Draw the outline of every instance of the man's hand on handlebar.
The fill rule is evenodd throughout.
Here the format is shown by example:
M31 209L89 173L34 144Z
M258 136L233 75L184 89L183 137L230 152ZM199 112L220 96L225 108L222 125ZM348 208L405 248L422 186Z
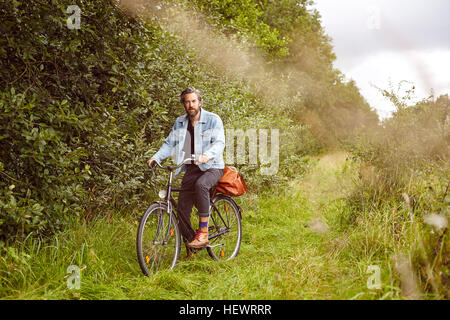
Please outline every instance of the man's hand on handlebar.
M206 156L202 154L203 155L200 155L195 163L197 165L207 163L205 162L209 161L209 158Z
M157 166L157 162L158 163L156 159L153 158L149 160L148 159L147 164L148 166L153 169L153 168Z

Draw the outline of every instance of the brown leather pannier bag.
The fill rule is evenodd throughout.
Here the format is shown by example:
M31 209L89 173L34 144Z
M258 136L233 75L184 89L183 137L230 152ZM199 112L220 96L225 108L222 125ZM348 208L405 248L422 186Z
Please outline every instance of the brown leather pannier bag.
M244 178L239 174L238 170L234 167L225 167L224 172L222 177L219 181L215 189L222 193L233 196L240 196L248 191Z

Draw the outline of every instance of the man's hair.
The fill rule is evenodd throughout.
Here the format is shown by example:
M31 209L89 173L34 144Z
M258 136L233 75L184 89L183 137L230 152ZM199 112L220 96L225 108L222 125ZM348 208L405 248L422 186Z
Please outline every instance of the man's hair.
M193 87L187 87L180 95L180 102L183 103L184 103L184 96L187 94L192 93L196 93L197 96L199 101L203 101L202 100L201 92L197 89Z

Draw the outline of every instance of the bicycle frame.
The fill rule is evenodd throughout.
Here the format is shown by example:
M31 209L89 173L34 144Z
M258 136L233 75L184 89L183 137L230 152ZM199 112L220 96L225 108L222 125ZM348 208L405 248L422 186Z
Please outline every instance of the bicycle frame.
M170 166L164 167L158 162L151 168L158 167L169 171L169 179L167 184L165 197L160 202L166 205L167 214L169 215L169 221L165 235L162 243L163 245L168 243L168 238L171 233L174 216L177 221L179 221L179 216L177 210L177 203L171 194L174 192L187 191L194 194L194 190L184 190L181 188L172 188L173 174L174 170L191 161L195 161L195 156L190 158L186 159L181 163L176 166ZM213 222L208 225L213 226L214 231L209 234L209 240L212 240L225 234L231 230L229 225L225 220L220 212L215 205L214 201L216 194L216 190L212 188L212 193L210 189L210 213L215 212L216 215L212 214L210 216L211 221ZM221 195L222 197L226 197L228 201L235 205L235 207L238 211L239 219L241 219L241 209L231 197L227 195ZM157 237L159 236L163 226L163 219L159 219L158 228L154 242L155 245ZM206 246L210 248L217 246L224 245L222 244ZM216 221L218 217L223 224L221 228L220 221Z
M164 239L164 243L167 243L167 240L173 220L172 211L175 216L178 220L178 213L176 209L177 207L177 203L173 197L172 192L188 191L190 194L195 192L192 190L184 190L181 188L172 188L173 173L174 167L168 166L169 175L169 179L166 190L166 195L164 201L167 205L167 214L169 215L169 219L168 228ZM214 190L210 200L211 211L214 210L221 220L226 227L225 230L218 232L209 236L209 241L229 232L230 228L223 218L219 211L216 207L213 202L213 198L215 194ZM155 238L157 238L162 227L162 218L159 222L158 231ZM210 215L212 222L217 225L214 219L214 215Z

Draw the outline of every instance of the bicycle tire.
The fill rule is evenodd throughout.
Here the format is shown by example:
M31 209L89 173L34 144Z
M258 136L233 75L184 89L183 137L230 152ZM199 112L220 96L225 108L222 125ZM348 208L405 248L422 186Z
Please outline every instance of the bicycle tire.
M178 226L177 219L173 213L167 214L167 204L162 202L156 202L151 204L141 218L139 223L136 241L137 254L140 267L144 275L149 276L156 271L164 269L173 269L177 263L181 248L181 235Z
M207 251L211 258L218 261L230 260L236 257L239 253L242 237L242 227L239 207L231 197L222 194L218 194L213 199L214 206L211 207L211 210L208 229L210 240L210 244L207 248Z

